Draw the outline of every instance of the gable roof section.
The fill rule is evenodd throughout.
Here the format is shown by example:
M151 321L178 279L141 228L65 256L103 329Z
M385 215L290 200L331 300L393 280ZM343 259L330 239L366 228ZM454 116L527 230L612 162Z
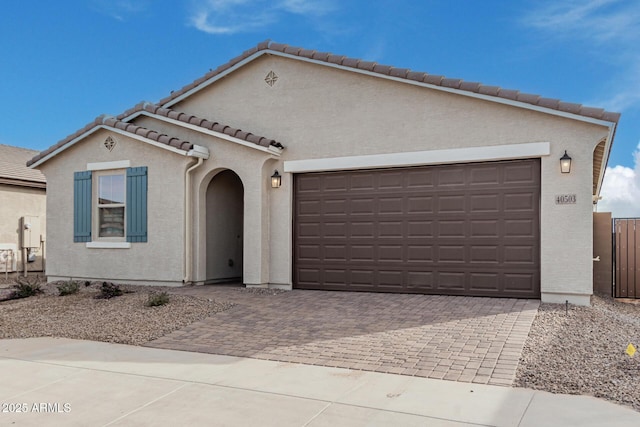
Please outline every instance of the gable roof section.
M172 151L186 154L194 148L194 144L186 141L139 126L121 121L114 117L110 116L102 115L84 127L40 153L27 162L27 166L34 168L43 163L50 158L70 147L85 137L101 129L111 130L121 134L127 135L138 139L142 139L155 145L166 148Z
M202 129L226 139L234 140L278 155L284 147L280 142L231 127L223 124L169 109L147 102L142 102L116 117L102 115L76 132L68 136L54 145L36 155L27 162L27 166L34 168L73 145L81 139L102 128L115 130L138 138L142 137L155 145L163 146L173 151L181 151L185 154L194 148L194 144L129 122L138 115L146 113Z
M5 184L27 187L46 188L46 178L40 171L31 169L26 166L26 162L39 152L38 151L0 144L0 183Z
M620 113L606 111L601 108L587 107L576 103L564 102L558 99L545 98L535 94L522 93L517 90L506 89L496 86L489 86L478 83L415 71L405 68L398 68L369 61L276 43L267 40L248 50L179 90L173 92L158 103L162 107L169 107L200 90L239 67L265 54L273 54L296 59L333 66L349 70L411 83L417 83L434 88L464 95L479 97L492 101L519 105L523 107L530 106L538 110L561 113L614 123L619 121Z
M279 149L285 148L280 142L244 131L216 122L201 118L181 112L159 106L148 102L141 102L132 108L117 116L117 119L127 122L133 119L140 113L144 112L163 117L179 122L192 125L215 133L222 134L259 146L267 148L272 147Z

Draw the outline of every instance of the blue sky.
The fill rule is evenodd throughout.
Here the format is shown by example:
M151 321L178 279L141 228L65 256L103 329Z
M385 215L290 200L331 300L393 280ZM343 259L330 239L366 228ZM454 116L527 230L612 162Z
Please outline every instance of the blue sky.
M640 167L636 163L640 131L640 0L459 0L119 0L9 1L3 3L0 18L0 143L42 150L104 113L117 114L143 100L156 101L267 38L282 43L376 61L381 63L558 98L623 113L610 159L605 190L614 198L630 192L640 200Z

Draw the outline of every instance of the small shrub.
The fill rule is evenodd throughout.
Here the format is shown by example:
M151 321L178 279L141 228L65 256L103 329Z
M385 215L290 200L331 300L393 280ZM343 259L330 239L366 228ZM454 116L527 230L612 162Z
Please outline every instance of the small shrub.
M149 298L147 302L147 306L151 307L160 306L166 305L169 301L170 300L169 296L166 292L162 292L160 293L154 293L149 295Z
M16 277L16 283L13 287L14 289L9 296L9 299L17 299L30 297L42 293L39 282L39 277L35 277L34 279L30 279L27 277Z
M75 294L79 292L79 283L75 281L67 281L58 285L57 284L57 288L60 296L63 296Z
M121 296L123 293L122 289L120 289L119 285L114 284L110 282L103 282L100 290L100 294L95 298L102 299L110 299L114 297Z

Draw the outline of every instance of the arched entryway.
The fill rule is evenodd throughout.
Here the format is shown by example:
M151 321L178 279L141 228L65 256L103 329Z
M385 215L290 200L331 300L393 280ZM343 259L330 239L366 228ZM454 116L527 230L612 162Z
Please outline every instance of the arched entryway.
M224 170L213 177L207 188L206 195L206 283L241 282L243 269L243 240L244 188L242 183L237 174L230 170Z

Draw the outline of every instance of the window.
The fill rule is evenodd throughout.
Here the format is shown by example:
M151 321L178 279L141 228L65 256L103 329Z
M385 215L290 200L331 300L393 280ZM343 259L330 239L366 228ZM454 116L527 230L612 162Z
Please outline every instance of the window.
M97 234L98 238L120 238L124 239L125 235L125 176L124 171L119 173L115 172L102 172L106 175L101 174L97 176Z
M147 167L129 167L125 169L114 169L100 168L100 164L91 164L94 170L75 172L74 177L74 242L87 242L87 247L105 247L120 248L129 247L129 242L147 242ZM113 168L113 162L108 165Z

